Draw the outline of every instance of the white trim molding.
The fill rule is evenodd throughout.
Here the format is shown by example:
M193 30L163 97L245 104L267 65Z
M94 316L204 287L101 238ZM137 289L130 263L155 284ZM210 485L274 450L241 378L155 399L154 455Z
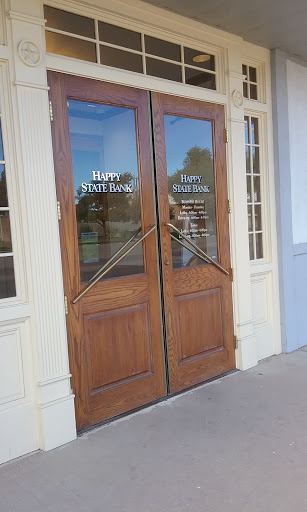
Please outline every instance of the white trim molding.
M25 259L28 263L27 273L29 288L22 296L30 303L31 320L28 324L28 344L32 354L32 402L36 408L37 436L35 449L39 448L48 450L72 440L76 437L74 406L74 395L71 391L64 306L62 272L60 252L52 149L49 114L49 103L44 56L33 66L29 66L19 58L18 47L21 41L31 41L39 48L45 48L43 24L38 22L39 16L26 16L22 14L8 17L9 46L11 50L11 74L15 79L11 81L11 92L13 103L13 120L15 144L18 149L18 156L16 160L16 171L23 188L23 220L26 224L27 244L27 255ZM38 0L32 0L33 13L39 15L43 4ZM29 366L29 360L23 360L24 365ZM20 0L11 0L13 4Z
M8 11L7 16L9 20L16 20L33 25L44 26L47 20L45 19L33 16L18 12L12 11Z

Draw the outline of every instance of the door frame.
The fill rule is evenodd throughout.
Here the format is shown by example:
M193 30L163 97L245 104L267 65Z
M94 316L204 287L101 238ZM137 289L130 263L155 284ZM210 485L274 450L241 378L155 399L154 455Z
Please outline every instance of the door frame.
M270 311L276 354L281 351L279 316L278 266L275 227L275 204L273 168L272 137L272 123L270 77L270 51L245 42L239 37L171 13L166 20L163 10L149 5L142 6L142 10L138 9L135 0L130 0L124 5L114 0L111 10L106 0L102 0L98 8L94 6L87 6L87 10L75 4L73 8L64 1L61 6L77 14L103 18L111 23L128 27L137 25L140 30L157 37L170 39L169 28L170 19L174 22L173 41L214 53L218 58L221 81L219 92L194 87L109 67L51 54L46 54L45 61L48 70L61 72L144 89L209 102L225 105L225 124L229 129L229 142L226 153L227 167L228 196L232 205L232 213L229 223L232 265L235 269L236 278L233 284L233 304L235 333L238 338L238 347L236 351L236 368L246 369L258 363L256 339L253 330L253 316L251 298L251 271L248 256L248 241L246 236L247 222L245 192L246 186L244 177L239 178L237 170L245 168L244 139L244 103L240 108L232 99L232 91L242 91L242 60L244 55L253 60L254 64L261 67L261 81L266 103L249 102L248 107L268 116L264 141L266 148L267 183L271 186L265 192L268 206L265 224L272 247L272 260L263 266L263 270L272 281L272 296L270 303L274 300L275 307ZM236 229L236 225L241 225L241 230ZM153 15L148 23L149 14Z
M225 192L227 197L227 175L225 161L225 150L223 142L224 119L224 107L206 102L204 105L206 114L210 112L208 119L212 120L214 129L213 135L215 170L220 168L226 181L222 188L216 196L216 207L219 212L217 219L217 232L218 248L222 263L229 268L229 259L230 255L229 246L229 224L225 233L225 227L228 223L228 217L225 225L225 209L226 205ZM66 127L61 136L56 130L58 129L53 124L53 140L56 150L56 158L57 166L63 167L63 158L67 160L66 165L72 166L71 160L70 145L68 135L68 123L64 106L66 94L70 96L91 101L91 91L84 93L87 78L79 77L71 77L71 75L50 72L49 76L51 85L51 97L55 100L56 97L59 102L58 108L54 112L61 119L63 114L63 123ZM72 310L68 318L69 342L70 363L74 369L72 379L76 388L78 388L76 395L78 401L77 414L77 422L79 429L86 428L92 424L96 424L97 421L87 419L88 401L87 395L84 394L87 387L87 371L77 372L79 366L87 360L87 356L85 352L81 355L84 350L84 339L85 334L81 335L81 329L85 328L84 321L81 317L81 311L79 307L75 307L71 304ZM61 230L60 228L61 240L62 262L64 273L64 280L66 284L66 292L71 303L72 297L77 294L81 288L79 278L76 280L74 276L79 274L79 266L76 267L75 256L78 252L76 245L76 239L72 242L75 249L74 253L69 255L67 248L67 242L70 232L66 232L70 222L76 229L74 202L65 200L66 196L71 196L71 189L73 188L72 177L70 173L66 176L61 174L58 167L57 172L57 185L58 191L63 198L62 204L63 210L66 214L64 219L70 219L65 222L65 227L61 222ZM144 123L148 122L147 131L148 144L145 152L148 163L143 162L142 167L151 167L151 173L145 175L147 182L151 174L151 187L145 189L145 199L142 196L141 203L142 205L150 199L146 197L148 190L152 190L153 197L151 198L153 209L152 215L158 220L159 236L161 243L161 232L159 207L160 197L160 180L158 177L158 168L151 164L152 159L156 159L156 148L152 146L152 152L150 155L147 149L151 147L151 141L155 131L155 122L154 109L150 108L150 98L148 92L148 114L146 118L143 106L141 115ZM100 101L113 102L118 105L116 94L125 98L127 94L133 97L134 91L139 91L143 95L147 92L136 88L131 88L115 84L106 83L105 92L103 90L100 98L98 85L99 81L93 83L93 98ZM168 359L166 363L166 356L168 344L167 325L165 325L165 307L161 307L165 302L165 295L160 293L159 300L160 311L158 315L156 310L154 323L160 319L160 327L162 334L162 347L163 357L157 367L159 367L158 376L160 373L161 364L165 369L163 383L169 383L169 371L172 366ZM164 276L162 258L163 260L162 243L156 249L159 254L157 258L160 270L160 276L157 272L157 282L155 286L160 292L165 290L163 282ZM185 112L189 104L186 99L182 99L179 97L164 95L165 98L175 99L178 104ZM233 331L233 324L227 320L226 324L228 331L231 326L231 333L227 333L225 340L227 340L227 351L229 351L231 346L229 342L229 334L232 339ZM200 378L199 381L191 384L186 384L181 388L176 385L173 392L190 387L190 386L203 381ZM193 109L201 107L202 103L197 101L193 103ZM168 394L171 390L167 384L163 396ZM232 303L231 291L230 293L230 299L227 294L227 301ZM208 375L208 379L214 376L215 370ZM73 327L73 317L79 326ZM221 224L223 225L223 234L219 233ZM156 398L162 398L161 389ZM135 407L131 404L128 409L132 411ZM215 182L219 181L218 177L215 173ZM152 126L153 133L150 135L150 126ZM227 232L227 236L226 247L224 241ZM63 144L66 145L66 149L63 153ZM62 89L66 91L67 84L69 84L67 92L63 92ZM64 130L64 126L60 125L60 130ZM138 152L142 162L141 156L139 147ZM175 349L173 344L172 349L175 355ZM120 409L115 415L121 414ZM127 105L125 99L122 105ZM142 183L142 189L147 184ZM148 403L156 399L153 397ZM233 363L231 368L228 363L229 369L233 368ZM65 192L65 186L69 187ZM232 314L226 318L232 318ZM76 344L76 340L80 338L80 340ZM113 100L113 89L115 96ZM145 254L148 252L145 247ZM104 97L109 98L104 101ZM139 127L136 132L139 133ZM72 269L75 271L71 274ZM223 239L223 247L221 245ZM162 384L161 378L161 382L159 390ZM207 115L203 117L206 119ZM165 210L165 203L163 207Z
M231 126L232 118L232 109L229 108L229 99L228 95L220 92L207 89L202 89L181 83L172 82L170 81L129 72L120 69L103 66L98 66L94 64L51 54L46 54L47 71L54 71L104 82L136 88L140 88L149 92L154 92L171 95L181 98L187 98L207 103L221 105L224 107L225 123L225 127ZM228 195L230 203L234 204L233 164L232 155L237 153L237 146L234 150L227 143L226 148L226 164ZM235 336L237 333L237 325L239 325L239 314L240 314L237 285L234 280L232 290L233 313ZM236 255L233 249L236 245L235 239L236 235L234 223L234 217L230 214L229 221L230 255L231 265L233 268ZM241 346L236 347L236 367L242 369L242 360L246 355L241 351ZM221 55L219 55L219 63L220 73L224 74L224 66L221 66ZM244 132L242 131L243 147L244 145ZM239 82L241 86L242 79L240 74ZM235 80L238 86L238 78L236 75ZM144 26L146 26L145 17L144 19ZM237 145L236 140L233 146ZM228 129L229 134L232 132Z

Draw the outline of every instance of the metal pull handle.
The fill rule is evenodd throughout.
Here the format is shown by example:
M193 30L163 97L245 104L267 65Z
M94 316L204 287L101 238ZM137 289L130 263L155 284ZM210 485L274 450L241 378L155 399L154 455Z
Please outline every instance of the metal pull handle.
M175 240L181 245L198 257L207 263L209 262L225 274L229 276L229 272L220 265L217 263L195 244L177 228L172 224L170 223L165 223L165 225L171 228L175 231L195 249L196 250L193 250L185 244L179 240L171 234L171 238Z
M120 261L136 247L152 232L157 228L154 225L148 232L144 234L141 238L130 247L126 251L114 261L115 258L137 235L141 230L141 228L111 257L106 264L105 263L98 272L91 278L91 282L73 299L72 303L74 304L80 300L95 284L115 266ZM110 265L111 260L115 262Z
M170 234L171 238L186 249L193 254L205 262L205 263L209 263L209 261L199 253L198 253L193 249L190 247L189 247L184 243L174 236L175 235Z
M141 226L131 237L127 242L122 245L106 263L89 279L90 282L94 280L98 274L99 274L121 253L129 244L129 243L133 241L136 237L142 230Z

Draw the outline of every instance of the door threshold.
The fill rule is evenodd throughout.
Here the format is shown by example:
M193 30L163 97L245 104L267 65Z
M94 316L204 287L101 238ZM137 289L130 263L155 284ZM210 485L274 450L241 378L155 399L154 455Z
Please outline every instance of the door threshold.
M217 376L209 379L205 381L179 391L175 393L166 395L156 400L143 405L137 408L132 409L126 412L116 416L103 421L92 426L87 427L77 432L77 437L82 437L84 434L89 433L113 423L131 416L161 403L166 402L169 400L183 395L194 390L218 380L236 373L241 371L237 369L233 369Z

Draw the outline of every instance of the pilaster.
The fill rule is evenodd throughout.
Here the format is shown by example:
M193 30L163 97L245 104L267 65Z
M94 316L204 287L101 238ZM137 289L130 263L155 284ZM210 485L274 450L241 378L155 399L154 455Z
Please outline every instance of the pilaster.
M230 134L228 147L230 168L229 173L229 191L233 207L231 217L232 264L235 270L235 278L233 291L235 308L234 315L238 347L236 351L237 368L244 370L254 366L258 363L256 340L253 330L252 303L248 238L247 196L246 185L245 140L245 133L243 99L243 83L241 51L239 45L234 45L228 48L228 71L227 92L229 100L228 105L228 126Z
M63 288L56 202L52 147L48 103L48 90L44 57L44 22L41 11L42 5L39 0L30 0L25 3L21 0L11 0L10 9L7 15L7 21L11 47L13 51L14 77L12 86L17 97L18 111L16 131L20 136L21 157L18 170L23 176L26 200L32 276L32 285L29 299L33 307L32 331L33 351L36 368L37 389L36 398L40 421L41 441L41 449L48 450L72 440L76 437L73 395L70 386L70 381L63 296Z

